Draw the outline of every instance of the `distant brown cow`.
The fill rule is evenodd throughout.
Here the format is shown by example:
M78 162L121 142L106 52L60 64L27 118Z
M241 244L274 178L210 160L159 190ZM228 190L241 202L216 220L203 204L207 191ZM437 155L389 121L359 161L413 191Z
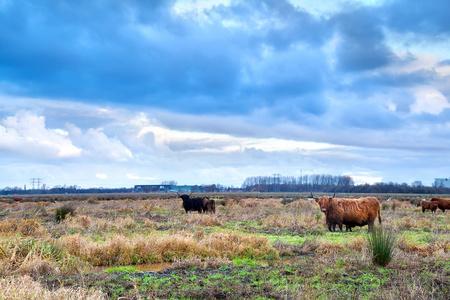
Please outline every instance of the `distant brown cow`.
M326 197L314 198L326 216L326 222L330 231L334 231L337 224L342 232L342 225L347 225L347 230L351 231L351 227L369 225L369 231L372 231L376 217L378 216L379 223L381 224L381 206L377 198L373 197L369 197L357 199L346 199L330 197Z
M437 202L438 204L438 208L445 212L446 209L450 209L450 199L437 198L433 198L432 197L431 202Z
M438 203L435 201L431 201L423 200L419 203L421 204L422 212L425 213L425 210L430 209L432 213L435 213L438 207Z
M202 209L204 213L208 212L209 213L215 213L215 201L207 197L204 197L202 203Z

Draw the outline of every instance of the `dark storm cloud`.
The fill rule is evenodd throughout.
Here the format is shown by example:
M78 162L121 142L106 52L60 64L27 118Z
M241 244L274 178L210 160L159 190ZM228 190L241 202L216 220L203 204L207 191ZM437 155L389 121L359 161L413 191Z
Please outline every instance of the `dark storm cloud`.
M295 7L286 0L268 0L232 1L230 5L217 5L206 9L176 14L173 9L177 1L79 1L75 4L70 1L13 1L0 3L0 80L4 92L29 96L65 99L99 103L116 103L152 107L185 113L235 115L247 115L263 109L281 118L295 121L308 114L322 116L330 107L326 94L332 92L344 92L351 97L369 97L384 87L400 95L396 89L419 84L430 84L439 77L431 71L391 72L381 68L405 65L418 59L412 54L400 59L387 43L384 30L403 32L409 30L406 25L414 19L420 20L419 24L411 22L411 28L424 32L446 33L448 22L433 4L415 4L402 1L402 5L411 5L414 9L410 11L392 1L382 6L346 6L344 10L328 17L313 15L304 7ZM350 80L342 80L348 74L355 77ZM439 15L435 20L432 16L432 11ZM399 99L396 103L407 103Z
M372 10L367 8L361 8L352 11L339 14L334 17L333 21L336 25L340 39L337 48L336 52L338 60L338 67L344 71L361 71L370 70L385 66L395 60L395 56L389 48L385 45L384 36L382 29L381 19L376 15L374 15Z
M247 98L272 102L274 98L317 92L321 89L322 74L313 68L324 68L323 58L310 54L304 55L307 51L293 52L291 48L295 43L314 48L322 46L330 31L323 21L314 18L304 11L298 10L286 1L247 1L237 2L228 7L216 6L205 12L208 19L206 23L197 20L195 13L178 16L171 11L174 1L124 1L100 2L82 1L75 4L68 1L60 1L55 4L44 1L3 3L0 7L0 80L20 89L7 90L29 96L67 98L88 101L120 102L174 109L187 112L218 111L238 113L250 112L256 102L242 102ZM275 52L273 57L288 50L291 57L297 56L291 67L288 61L275 62L262 56L266 48ZM271 69L265 69L263 74L250 62L254 59ZM236 27L223 25L225 21L237 23ZM311 112L316 113L317 109L314 104ZM308 110L309 105L304 105L303 109Z

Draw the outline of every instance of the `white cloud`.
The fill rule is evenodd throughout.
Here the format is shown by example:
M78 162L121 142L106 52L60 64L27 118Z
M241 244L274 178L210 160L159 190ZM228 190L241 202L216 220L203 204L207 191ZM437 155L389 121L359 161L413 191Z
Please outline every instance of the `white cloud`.
M126 174L126 177L129 179L145 180L154 180L157 178L153 177L143 177L132 174Z
M138 138L143 138L151 132L157 146L161 148L169 147L175 151L205 152L220 153L240 152L246 149L257 149L266 152L309 150L315 150L333 148L339 147L338 146L326 143L310 142L290 140L278 138L267 138L237 137L227 134L223 134L203 132L190 132L174 130L157 126L145 126L138 133Z
M20 110L13 116L8 116L1 121L0 130L0 150L17 153L28 156L49 159L75 158L80 156L82 150L72 144L71 140L67 138L64 132L59 129L50 129L46 128L45 117L37 115L29 111L24 110Z
M416 98L416 102L411 106L411 112L416 114L425 113L435 114L436 115L441 113L445 108L450 108L450 104L447 99L442 93L431 87L423 87L416 90L415 94Z
M344 174L353 178L355 185L359 185L368 183L369 184L373 184L377 183L382 182L383 178L382 176L375 176L370 172L349 172Z
M97 173L96 176L96 178L101 179L108 179L108 176L105 174L101 173Z

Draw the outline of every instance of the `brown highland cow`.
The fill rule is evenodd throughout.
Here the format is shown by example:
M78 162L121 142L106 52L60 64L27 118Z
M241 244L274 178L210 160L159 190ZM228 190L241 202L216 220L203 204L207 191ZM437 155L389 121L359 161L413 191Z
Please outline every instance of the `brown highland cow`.
M202 203L202 208L204 213L208 212L209 213L215 213L215 201L207 197L204 197Z
M438 208L445 212L446 209L450 209L450 199L437 198L433 198L432 197L431 202L437 202L438 204Z
M420 202L422 210L423 214L428 209L430 209L432 213L435 213L438 207L438 203L435 201L431 201L423 200Z
M330 231L334 231L337 224L342 232L342 225L346 225L347 231L351 231L351 227L368 225L369 232L372 231L376 217L378 216L379 223L381 224L381 206L377 198L373 197L368 197L357 199L347 199L337 198L321 197L315 199L326 216L326 222Z

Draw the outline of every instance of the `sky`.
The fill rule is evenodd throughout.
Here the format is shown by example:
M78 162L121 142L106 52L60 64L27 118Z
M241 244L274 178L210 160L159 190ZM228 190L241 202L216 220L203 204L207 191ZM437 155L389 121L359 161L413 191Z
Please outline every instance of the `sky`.
M159 184L164 181L176 181L180 185L220 183L239 187L247 177L277 174L296 177L309 174L349 175L357 184L382 182L411 183L417 180L428 186L437 178L450 178L450 32L450 1L387 0L383 1L343 0L163 0L141 1L136 0L24 1L0 0L0 187L32 187L31 178L40 178L45 186L74 185L81 187L130 187L140 184Z

